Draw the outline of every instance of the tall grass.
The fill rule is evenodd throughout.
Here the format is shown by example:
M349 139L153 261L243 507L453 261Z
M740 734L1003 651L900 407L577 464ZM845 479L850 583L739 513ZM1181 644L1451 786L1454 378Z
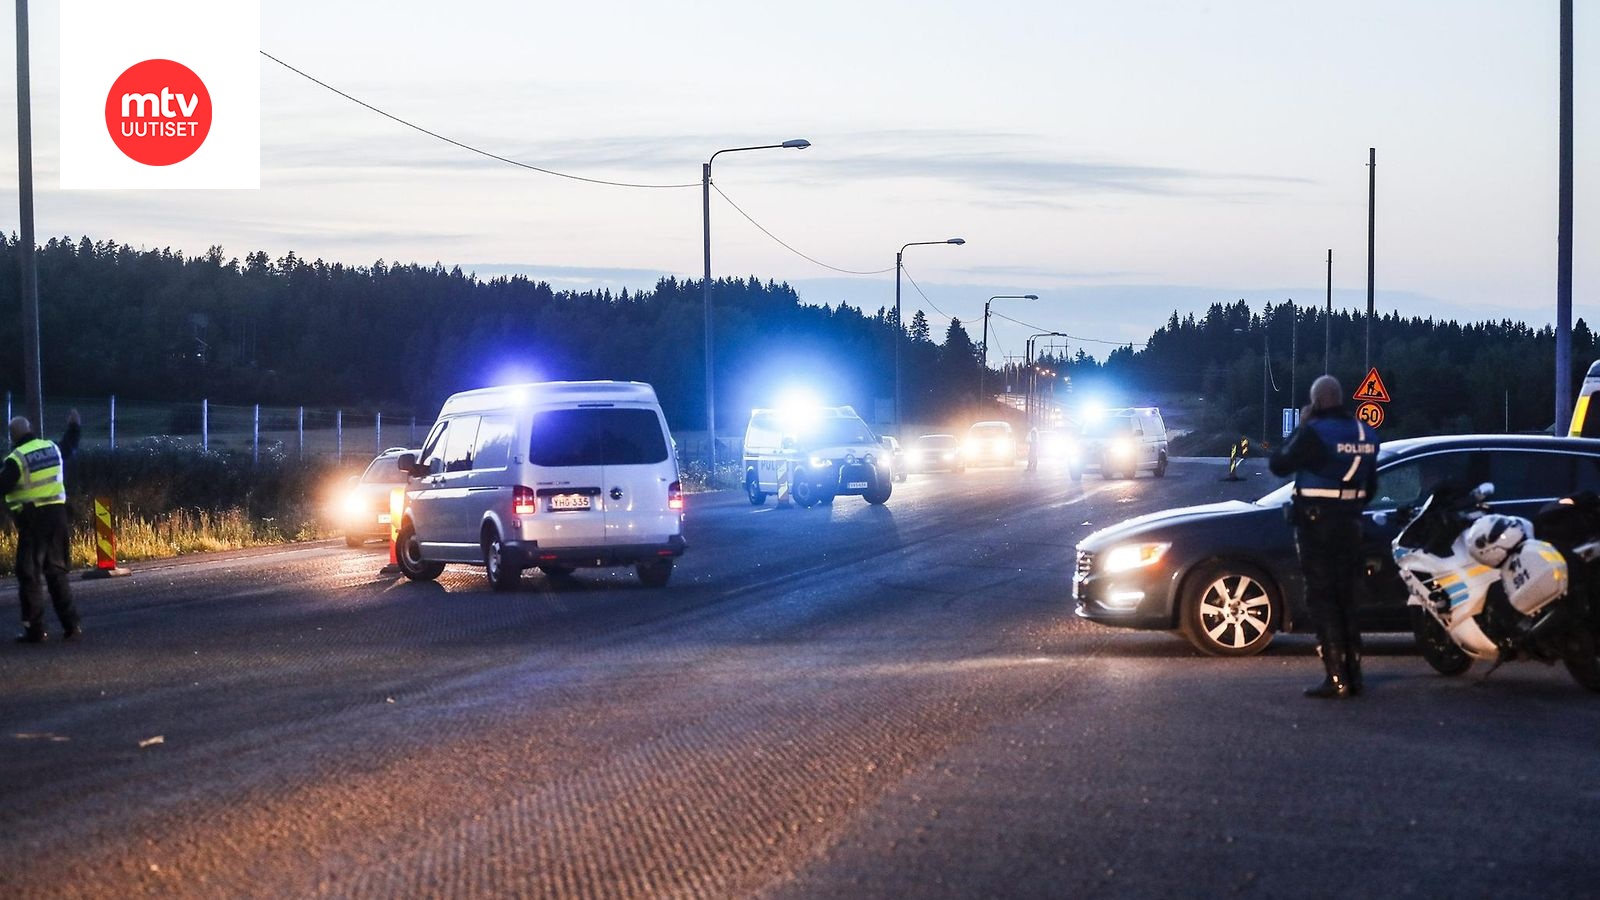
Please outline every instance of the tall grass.
M111 499L119 562L158 559L189 553L244 548L321 537L329 531L323 517L327 490L367 461L357 460L343 468L330 461L298 461L277 450L264 452L257 463L247 453L207 452L162 439L152 439L112 450L82 450L68 463L67 482L74 535L71 546L73 566L93 565L96 559L92 499L98 495ZM0 575L14 570L17 532L8 524L0 529Z

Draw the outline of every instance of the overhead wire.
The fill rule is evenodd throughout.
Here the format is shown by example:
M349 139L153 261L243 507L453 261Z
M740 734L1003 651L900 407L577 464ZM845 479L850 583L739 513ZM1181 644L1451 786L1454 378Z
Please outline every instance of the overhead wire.
M560 178L587 183L617 187L639 189L680 189L698 187L700 182L672 183L647 183L616 181L573 174L512 159L438 133L378 107L324 81L263 50L259 50L261 55L282 67L368 110L437 140L502 163Z
M1073 340L1120 347L1125 346L1140 348L1146 346L1140 343L1126 340L1121 341L1093 338L1077 335L1061 333L1061 335ZM1051 331L1043 326L1017 319L1001 313L991 311L990 315L995 318L999 318L1043 332Z
M793 254L820 267L844 274L857 275L875 275L888 273L894 270L893 266L877 270L851 270L826 263L801 251L778 236L759 222L734 201L717 185L713 183L712 187L723 200L751 224L772 240Z

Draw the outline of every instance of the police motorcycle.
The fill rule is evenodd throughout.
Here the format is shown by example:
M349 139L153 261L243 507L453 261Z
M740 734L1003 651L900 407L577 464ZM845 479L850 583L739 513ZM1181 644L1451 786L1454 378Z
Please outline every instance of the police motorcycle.
M1425 660L1441 675L1460 675L1478 661L1491 663L1490 672L1505 662L1527 658L1551 664L1562 661L1575 681L1589 689L1600 692L1600 622L1593 592L1600 584L1600 499L1591 494L1564 499L1540 509L1535 521L1492 512L1487 503L1495 488L1487 482L1470 491L1448 483L1436 487L1392 542L1392 553L1409 594L1414 634ZM1552 540L1536 539L1536 531Z

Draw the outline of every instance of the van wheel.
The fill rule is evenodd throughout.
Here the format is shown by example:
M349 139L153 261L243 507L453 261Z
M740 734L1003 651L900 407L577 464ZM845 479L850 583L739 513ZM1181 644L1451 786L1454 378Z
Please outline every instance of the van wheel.
M792 477L791 490L791 496L795 503L803 508L811 508L818 500L818 488L800 472L796 472Z
M396 549L396 559L402 574L411 581L431 581L437 579L445 567L443 563L427 561L422 556L420 541L415 534L413 524L407 519L402 525L399 532Z
M1158 460L1153 472L1154 476L1159 478L1163 477L1166 473L1168 465L1168 457L1165 451L1161 451L1158 456Z
M752 506L762 506L765 502L767 495L760 490L759 483L755 472L747 472L745 485L748 499Z
M485 530L483 541L483 555L487 578L492 588L498 591L514 590L519 584L522 572L520 568L506 563L503 551L503 545L498 531L491 528Z
M892 482L881 480L877 482L873 488L863 495L865 500L874 505L882 505L888 501L892 493Z
M652 588L660 588L667 585L674 571L674 563L671 558L639 563L636 568L639 579L644 586Z

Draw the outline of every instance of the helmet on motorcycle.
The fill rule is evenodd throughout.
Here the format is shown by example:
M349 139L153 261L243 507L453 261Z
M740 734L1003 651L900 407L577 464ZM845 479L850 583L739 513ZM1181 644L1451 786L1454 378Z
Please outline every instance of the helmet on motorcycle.
M1501 567L1509 554L1522 544L1533 532L1531 524L1528 520L1518 517L1494 514L1482 516L1472 523L1466 534L1466 543L1470 555L1481 564L1493 567Z

